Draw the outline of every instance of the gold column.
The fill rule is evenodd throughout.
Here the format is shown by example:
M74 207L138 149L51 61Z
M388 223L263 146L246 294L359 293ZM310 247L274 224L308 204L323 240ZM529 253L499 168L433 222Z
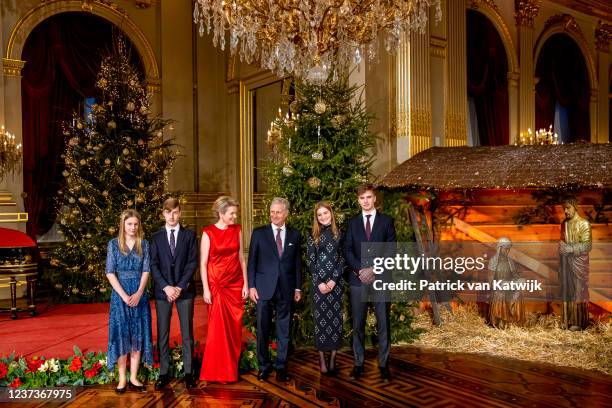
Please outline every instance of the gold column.
M396 159L397 163L401 163L410 157L410 101L410 46L409 35L403 34L397 51L394 75L395 73L395 127L394 131L396 138Z
M536 0L515 0L515 16L519 40L520 81L519 88L519 132L525 132L528 128L535 129L535 100L534 77L534 61L533 57L534 37L534 20L539 11L539 2ZM517 136L511 134L511 138Z
M0 77L2 84L0 87L0 117L7 130L16 135L16 142L22 143L22 95L21 88L22 70L26 62L19 60L6 58L2 58L2 69L3 77ZM9 176L0 181L0 223L7 224L2 226L19 230L25 233L26 223L28 217L23 205L23 200L19 199L23 191L23 176L20 174L13 177ZM17 200L13 200L16 196Z
M445 146L462 146L467 144L467 82L467 56L466 33L466 7L465 0L450 0L448 4L448 47L447 64L448 90L446 103L445 126Z
M598 74L599 78L598 83L598 95L599 95L597 107L597 133L594 141L601 143L605 143L609 141L609 105L608 86L608 68L610 63L609 42L612 37L612 25L600 22L595 30L596 46L597 50Z
M432 146L431 113L430 66L430 33L428 24L424 34L410 32L410 58L409 62L410 72L410 124L409 151L410 157Z

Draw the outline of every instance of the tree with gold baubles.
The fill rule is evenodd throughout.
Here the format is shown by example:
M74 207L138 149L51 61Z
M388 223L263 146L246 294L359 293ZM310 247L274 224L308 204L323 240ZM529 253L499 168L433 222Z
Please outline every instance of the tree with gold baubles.
M151 116L151 99L139 71L131 64L129 54L122 40L118 40L114 52L103 60L96 83L97 95L88 115L77 113L63 127L67 143L63 156L65 183L56 198L59 228L65 239L52 255L51 263L55 268L45 277L57 296L75 302L106 300L111 291L105 276L106 249L108 240L117 236L119 216L124 209L133 208L141 214L146 237L152 235L161 225L159 214L166 192L168 177L178 153L168 135L172 129L170 120Z

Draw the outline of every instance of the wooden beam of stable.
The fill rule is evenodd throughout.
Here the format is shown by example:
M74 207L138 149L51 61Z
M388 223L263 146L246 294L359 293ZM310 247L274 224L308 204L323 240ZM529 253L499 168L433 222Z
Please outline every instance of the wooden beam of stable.
M518 250L512 248L509 254L510 258L523 265L545 279L549 279L552 273L557 273L541 262ZM460 231L474 239L492 248L496 248L497 238L496 238L461 220L455 217L453 221L454 226Z

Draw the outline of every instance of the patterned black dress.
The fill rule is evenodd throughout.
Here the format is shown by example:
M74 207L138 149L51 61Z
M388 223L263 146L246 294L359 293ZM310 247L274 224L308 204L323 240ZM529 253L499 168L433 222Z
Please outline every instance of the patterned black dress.
M342 274L344 267L344 260L342 253L341 237L334 238L330 227L323 227L318 246L311 237L308 238L307 247L307 263L311 272L313 312L315 327L315 346L317 350L322 351L338 350L342 346L343 312L343 281ZM336 285L330 293L322 294L317 285L330 280L336 281Z

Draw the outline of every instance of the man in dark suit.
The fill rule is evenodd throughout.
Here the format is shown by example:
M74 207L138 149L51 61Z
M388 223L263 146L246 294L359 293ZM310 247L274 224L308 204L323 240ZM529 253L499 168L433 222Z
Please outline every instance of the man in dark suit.
M197 267L198 257L198 248L196 235L193 231L183 228L179 222L181 214L179 201L172 197L165 200L162 213L166 222L163 228L153 235L150 246L150 263L155 289L157 321L157 337L160 362L160 376L154 387L158 390L166 386L170 380L168 373L170 364L169 343L170 324L173 304L175 304L179 316L183 350L183 366L185 374L185 383L188 388L195 387L195 380L193 374L192 357L194 344L193 329L194 299L196 292L193 276Z
M270 207L271 224L257 228L253 231L250 243L247 272L251 300L256 303L257 329L257 355L259 366L258 380L262 381L267 379L272 370L268 349L269 338L272 325L272 314L276 313L276 334L278 342L277 355L274 365L278 381L288 381L287 368L287 359L289 342L292 301L298 302L301 298L301 272L300 235L298 231L286 226L285 222L289 212L289 202L283 198L274 198Z
M362 254L362 243L369 242L375 243L396 242L396 236L393 218L379 212L375 209L376 197L376 191L374 185L367 184L358 187L357 191L358 201L362 211L349 221L345 238L345 255L349 268L349 274L350 296L352 312L353 338L354 366L350 378L357 379L363 375L365 351L365 329L368 306L367 297L374 296L372 286L375 276L371 266ZM377 322L378 338L379 366L381 377L384 381L390 381L390 372L387 364L390 350L389 304L379 297L372 301Z

